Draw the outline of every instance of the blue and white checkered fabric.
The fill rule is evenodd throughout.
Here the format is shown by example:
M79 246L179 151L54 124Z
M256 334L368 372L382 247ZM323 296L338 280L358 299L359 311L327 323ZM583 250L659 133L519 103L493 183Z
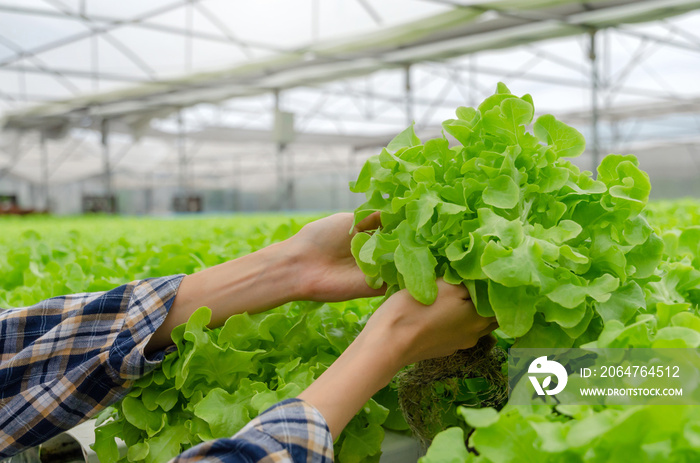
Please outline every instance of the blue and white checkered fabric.
M164 320L175 298L183 275L136 281L107 292L81 294L52 298L30 307L0 311L0 458L6 458L37 445L93 416L126 395L134 382L157 366L164 356L165 351L146 357L143 351L151 336ZM333 462L333 444L330 432L322 415L310 405L300 399L289 399L274 406L253 420L233 437L204 443L190 449L175 459L178 463L195 462L231 463L248 462Z

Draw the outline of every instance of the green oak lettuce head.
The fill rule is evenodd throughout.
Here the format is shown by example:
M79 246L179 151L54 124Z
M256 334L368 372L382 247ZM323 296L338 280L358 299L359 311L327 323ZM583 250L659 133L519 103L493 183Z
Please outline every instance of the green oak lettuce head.
M607 155L599 165L597 181L566 159L583 154L586 142L579 132L547 114L533 122L534 108L531 96L516 97L501 83L496 92L476 108L458 107L457 118L443 122L444 131L459 143L453 147L446 136L421 142L410 127L396 137L385 149L368 160L350 189L366 194L367 201L355 210L356 223L375 211L381 211L382 228L374 234L357 234L352 241L352 252L372 287L387 283L390 294L405 287L415 299L427 305L433 302L437 295L436 276L449 282L466 284L481 316L496 316L503 332L517 339L518 346L568 346L596 338L605 322L615 319L627 322L644 304L644 295L636 280L651 278L663 252L663 243L640 214L648 199L650 184L647 174L639 169L635 156Z

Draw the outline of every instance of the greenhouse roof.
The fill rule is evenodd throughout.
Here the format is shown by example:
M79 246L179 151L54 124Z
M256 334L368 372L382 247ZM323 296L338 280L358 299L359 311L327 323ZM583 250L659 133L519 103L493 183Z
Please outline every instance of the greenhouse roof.
M173 78L159 78L154 70L148 79L103 92L89 93L81 88L76 97L24 107L6 114L6 126L16 128L35 128L67 123L84 126L94 119L129 117L162 117L172 111L206 102L211 103L292 88L310 86L390 68L403 67L412 63L446 59L475 52L511 47L541 40L578 34L583 32L626 24L660 19L686 12L700 7L700 0L600 0L585 2L566 0L520 0L481 2L435 1L430 14L406 23L377 28L373 31L344 38L332 37L323 41L272 45L236 38L210 8L199 10L203 2L193 2L194 9L218 27L219 33L246 57L232 66L203 72L193 72ZM99 33L108 38L112 29L143 27L151 17L159 17L180 7L187 8L190 2L178 2L148 11L127 20L104 15L79 12L59 1L45 2L56 7L52 12L34 7L0 5L0 12L41 15L50 18L73 19L89 27L90 31L63 38L0 60L0 68L11 66L22 56L25 60L58 46L85 40ZM123 48L123 54L129 56L148 74L152 65L135 50ZM373 21L382 22L384 17L367 2L358 0L357 4ZM81 73L47 68L47 73L67 79ZM173 27L161 22L149 28L162 31ZM278 37L284 41L284 34L279 32ZM187 29L181 33L187 37Z
M0 128L0 177L4 191L59 185L99 192L109 191L105 177L118 189L183 188L262 190L278 188L282 177L316 182L333 178L344 184L355 175L362 161L413 121L421 138L440 135L440 122L453 116L457 106L478 104L503 80L515 94L532 93L537 114L549 112L580 129L592 144L593 100L598 102L599 152L644 152L642 167L653 175L671 173L662 153L685 165L684 174L698 173L694 148L700 123L700 90L696 84L700 53L700 0L517 0L488 2L465 0L333 0L270 0L244 3L221 0L122 0L113 3L94 0L0 0ZM283 144L274 137L277 110L293 115L293 141ZM589 170L596 158L589 152L575 161Z

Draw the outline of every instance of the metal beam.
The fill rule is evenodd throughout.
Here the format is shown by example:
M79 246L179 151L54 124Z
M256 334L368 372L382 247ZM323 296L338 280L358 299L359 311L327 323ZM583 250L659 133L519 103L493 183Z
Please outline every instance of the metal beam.
M50 102L61 101L61 99L55 95L50 95L31 93L22 94L20 93L9 93L0 91L0 99L10 101L16 104L34 102L40 102L45 103Z
M178 153L178 188L180 196L184 197L189 191L187 179L187 169L188 171L187 156L186 137L183 114L182 116L182 110L177 114L178 131L177 143Z
M232 188L234 196L233 199L233 211L242 211L242 206L241 196L242 186L241 163L240 164L241 156L236 156L233 160L233 188Z
M103 174L104 186L105 194L110 202L113 194L113 188L112 167L110 161L110 153L109 134L110 126L108 118L101 121L101 142L103 162L104 169Z
M290 62L271 61L263 63L259 68L251 66L246 68L250 73L245 75L213 73L207 77L212 80L189 81L185 79L162 83L165 88L161 91L144 85L134 90L131 96L124 97L118 103L114 103L113 112L105 112L111 109L97 109L105 114L122 114L126 112L146 110L152 111L160 107L170 107L195 104L201 101L214 101L218 98L224 98L265 92L269 92L273 82L281 81L282 88L319 83L326 79L331 80L345 72L361 73L366 72L371 72L373 64L362 61L356 70L353 66L345 68L345 62L355 63L354 59L375 55L364 54L360 51L356 55L340 52L336 55L329 53L329 57L315 58L311 61L320 61L308 65L304 62L298 62L290 58ZM119 97L119 95L107 95L105 99L98 98L92 99L86 98L78 101L85 106L71 107L67 104L66 114L72 111L82 111L92 106L103 108L109 107L113 102L109 97ZM516 21L507 21L500 18L496 21L489 19L479 25L486 24L499 34L503 31L517 33L520 29L515 30L508 25ZM636 93L648 97L659 98L675 101L682 98L668 93L651 92L646 89L641 89ZM541 17L521 19L526 23L552 21L561 20L561 16L554 15L544 12ZM406 48L442 40L445 37L430 37L406 44ZM423 98L422 103L415 94L418 90L418 86L414 86L413 104L427 106L436 104L434 100ZM400 95L386 95L386 101L398 105L405 106L404 96ZM357 97L362 93L357 90L349 92L342 88L334 92L340 96L348 96ZM608 8L616 11L620 8L603 5L600 10L595 10L595 3L590 6L599 16ZM580 24L573 20L565 20L566 24L573 23L582 25L587 13L574 13L580 20ZM466 21L460 27L465 29L456 28L449 32L453 34L470 30ZM366 96L374 101L383 96L374 92L365 92ZM444 102L445 107L452 107L465 103L461 101L453 101ZM241 91L233 90L232 80L240 80ZM281 79L272 80L269 76L276 73L283 75ZM528 76L518 74L517 78L534 79L535 74ZM122 24L135 24L135 18L127 21L122 21ZM512 11L505 10L500 12L508 18ZM522 12L518 10L518 14L527 16L532 13L528 11ZM231 73L239 72L244 73L245 70L233 69ZM180 6L188 4L188 0L179 2ZM405 66L405 62L396 63L396 66ZM476 31L473 35L480 36L482 32ZM327 72L326 63L333 69ZM212 90L204 95L203 90ZM506 76L513 71L508 69ZM48 0L57 3L60 0ZM490 43L481 46L490 47ZM228 89L229 93L224 93L224 89ZM329 90L329 94L333 94L334 90ZM317 71L321 73L322 77L318 76ZM380 57L384 55L378 51Z
M573 70L582 75L588 75L585 66L582 66L577 62L547 51L532 45L526 45L526 51L541 59L548 61L549 63L564 67L569 70Z
M529 72L516 77L519 79L536 82L549 83L555 85L559 85L584 89L588 89L590 85L589 79L585 80L581 80L548 76L548 75ZM664 92L659 92L655 90L635 87L626 86L615 90L619 93L634 96L641 96L654 99L672 102L683 102L687 101L687 97L679 95L675 95ZM480 65L478 69L478 73L500 77L506 75L513 71L504 68L486 67ZM469 66L455 65L451 65L452 68L463 72L470 72ZM439 65L442 63L434 63Z
M26 57L33 62L37 68L42 69L45 73L54 77L56 81L72 93L76 95L80 93L79 88L59 72L48 67L45 64L42 60L32 55ZM14 42L0 34L0 43L17 53L22 53L22 48ZM0 63L0 70L2 65Z
M50 205L49 176L49 159L48 150L46 142L46 135L42 133L40 137L41 159L41 186L43 201L43 211L49 212L51 208Z
M181 7L184 4L182 0L177 1L146 12L127 20L112 23L99 27L94 28L89 31L71 35L27 50L23 50L15 55L0 61L0 67L8 65L22 59L34 56L40 53L46 52L93 36L97 34L103 34L122 26L138 23ZM191 0L195 2L201 0Z
M620 26L612 27L621 34L626 35L640 39L644 39L649 40L679 49L696 53L700 53L700 47L692 44L688 44L670 39L663 38L653 34L639 32L631 30L628 28Z
M557 14L545 12L538 10L515 10L507 8L501 8L495 3L488 5L467 5L461 4L452 0L425 0L433 3L437 3L451 6L462 9L474 9L486 12L491 11L505 17L527 20L534 22L545 22L554 21L569 26L580 28L582 32L593 29L601 29L609 27L614 27L622 31L631 36L658 41L667 45L696 52L700 52L700 48L685 43L667 39L660 38L652 34L644 33L621 28L620 26L605 25L601 25L588 21L574 21L567 17Z
M383 25L383 20L381 16L371 4L366 0L356 0L377 25Z
M672 24L666 20L662 20L661 23L663 27L675 34L682 37L696 46L700 49L700 37L683 29Z
M193 3L194 7L213 25L223 34L230 43L237 45L239 48L247 58L252 59L253 55L250 49L250 45L236 36L230 28L217 16L201 3ZM187 33L194 38L194 31L190 29Z
M105 23L106 25L127 26L175 35L183 36L187 34L186 29L179 27L141 21L127 20L104 15L87 14L83 11L75 12L68 12L64 13L55 11L29 7L0 4L0 12L53 18L70 19L78 21L83 21L85 17L95 22ZM254 48L262 50L280 52L284 50L279 47L275 47L271 45L254 41L245 41L245 44L234 36L213 34L209 32L193 30L191 35L197 39L214 42L236 45L242 45L248 48Z
M110 35L109 33L100 31L97 27L90 25L94 22L87 16L83 16L81 24L96 34L92 35L102 34L103 39L109 43L118 51L145 73L149 78L154 79L156 78L156 71L129 47L119 40ZM69 7L59 0L43 0L50 4L63 13L69 13L72 11Z
M296 208L296 198L295 194L296 186L296 177L297 177L294 173L295 164L294 159L294 150L290 149L286 149L286 171L287 180L286 187L286 194L287 208L292 210Z
M285 190L284 186L286 181L283 159L283 153L286 145L275 140L275 154L277 185L277 191L276 210L283 210L285 203ZM280 110L280 92L276 89L273 94L274 95L273 124L276 124L277 114Z

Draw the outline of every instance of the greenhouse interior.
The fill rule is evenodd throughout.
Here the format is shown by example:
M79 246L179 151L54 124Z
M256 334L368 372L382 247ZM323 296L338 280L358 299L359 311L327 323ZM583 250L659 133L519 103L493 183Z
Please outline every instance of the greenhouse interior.
M0 0L0 463L77 462L126 463L206 462L479 463L700 462L700 0L268 0L244 3L221 0Z

